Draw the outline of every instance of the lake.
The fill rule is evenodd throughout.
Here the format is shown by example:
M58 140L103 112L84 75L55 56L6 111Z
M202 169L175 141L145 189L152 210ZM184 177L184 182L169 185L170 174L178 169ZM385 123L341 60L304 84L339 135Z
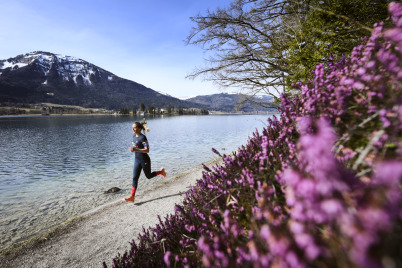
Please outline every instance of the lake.
M143 119L129 116L88 116L0 117L0 157L1 161L0 172L0 212L1 248L49 229L88 211L123 198L130 193L134 155L128 151L132 138L132 123ZM267 125L267 118L271 115L205 115L203 116L163 116L147 118L150 131L146 133L150 146L150 155L152 162L152 170L158 170L163 166L168 174L165 179L160 176L149 180L142 174L139 181L138 194L164 180L168 180L188 169L210 161L217 157L210 149L214 148L223 153L228 154L247 142L248 138L256 129L260 130ZM117 194L104 194L110 187L118 187L125 190Z

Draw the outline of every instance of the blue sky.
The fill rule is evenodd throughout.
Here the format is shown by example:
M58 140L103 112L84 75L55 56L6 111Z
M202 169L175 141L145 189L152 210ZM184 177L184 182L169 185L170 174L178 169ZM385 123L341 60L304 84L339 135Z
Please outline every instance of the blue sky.
M169 94L176 97L186 97L198 95L204 95L231 91L228 89L224 90L199 78L192 80L184 78L196 68L203 65L205 54L200 47L185 45L184 41L190 32L193 25L189 17L197 15L200 11L203 15L207 9L214 10L219 6L224 7L228 6L231 0L116 0L110 1L94 0L0 0L0 59L5 59L34 51L45 51L53 53L77 57L92 63L113 73L118 76L140 83L155 90Z

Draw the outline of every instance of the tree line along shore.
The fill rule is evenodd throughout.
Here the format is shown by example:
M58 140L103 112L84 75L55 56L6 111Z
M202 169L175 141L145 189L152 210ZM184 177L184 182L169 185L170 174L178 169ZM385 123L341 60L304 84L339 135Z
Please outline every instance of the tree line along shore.
M185 115L189 114L194 115L204 115L209 113L208 109L190 108L179 108L167 106L166 108L159 108L152 106L147 108L142 103L139 109L133 108L134 109L122 108L119 110L111 110L100 108L89 108L71 105L65 105L46 103L39 104L17 104L0 106L0 116L17 115L57 115L80 114L94 115L98 114L103 115L136 115L140 116L147 115Z

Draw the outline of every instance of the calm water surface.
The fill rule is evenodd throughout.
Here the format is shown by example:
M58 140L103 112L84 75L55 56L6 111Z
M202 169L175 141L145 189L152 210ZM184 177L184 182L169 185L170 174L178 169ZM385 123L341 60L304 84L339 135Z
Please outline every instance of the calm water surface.
M131 124L141 119L133 117L109 116L53 116L48 117L0 117L0 214L1 248L55 226L73 217L100 206L117 200L127 195L131 188L133 155L128 149L131 143L132 135ZM216 155L211 152L212 147L224 153L229 153L245 143L256 129L260 130L266 126L268 115L210 115L208 116L184 116L147 118L148 126L152 130L146 134L150 145L150 154L153 170L158 170L164 166L168 175L165 180L171 178L189 168L194 167L214 159ZM140 179L138 193L163 180L160 176L149 181L142 173ZM125 189L121 193L106 195L102 193L113 186Z

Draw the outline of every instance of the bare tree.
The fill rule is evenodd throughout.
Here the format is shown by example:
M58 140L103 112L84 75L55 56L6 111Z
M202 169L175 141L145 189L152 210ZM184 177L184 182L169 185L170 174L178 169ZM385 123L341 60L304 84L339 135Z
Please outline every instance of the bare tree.
M213 12L208 10L206 15L199 14L190 19L196 24L187 39L187 44L198 45L214 54L206 59L208 65L197 69L187 77L192 78L202 76L206 79L214 82L223 87L237 87L247 91L247 95L266 94L276 97L284 90L284 78L287 72L286 47L288 36L284 35L284 28L288 27L283 22L283 17L288 17L294 12L289 9L287 3L290 1L272 0L234 0L227 9L218 9Z

